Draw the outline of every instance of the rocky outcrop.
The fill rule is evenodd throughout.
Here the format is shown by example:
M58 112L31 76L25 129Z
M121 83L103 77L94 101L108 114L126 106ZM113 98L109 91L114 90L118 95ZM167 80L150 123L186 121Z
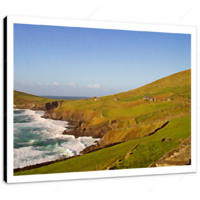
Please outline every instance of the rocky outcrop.
M58 102L56 101L52 102L45 103L45 110L49 111L47 110L53 110L53 109L58 107Z
M75 110L62 111L56 110L48 110L43 117L46 118L57 120L62 120L70 122L68 123L75 126L81 126L82 124L83 123L95 117L98 114L95 111L91 110L90 111L86 110L81 111Z
M96 151L100 150L101 149L107 148L115 145L123 143L124 142L119 142L117 143L111 143L107 145L101 147L100 148L99 143L97 143L93 145L87 147L80 152L82 154L90 153Z
M58 107L62 105L63 101L55 101L51 102L45 103L45 109L46 111L53 110Z
M64 111L54 110L57 108L62 104L62 101L56 101L52 102L49 102L42 105L43 104L35 103L24 103L16 106L16 108L27 109L38 110L42 110L46 111L43 117L43 118L47 118L55 120L59 120L68 121L69 128L65 131L62 134L75 135L75 137L84 136L91 136L95 138L102 138L104 134L108 132L112 128L107 125L108 124L97 126L93 126L89 127L84 123L91 119L95 117L97 114L95 111L91 110L81 110L83 111L73 110Z
M106 124L97 126L90 126L84 125L84 124L75 128L73 129L75 130L69 131L67 130L63 132L63 134L74 135L75 137L88 136L92 136L94 138L102 138L106 133L112 129L112 128L107 122Z
M158 131L166 126L169 122L170 121L162 121L147 125L146 126L140 125L136 125L130 128L126 128L128 129L126 131L123 131L123 127L122 129L114 129L109 132L105 135L103 137L100 141L99 144L100 147L102 147L111 143L122 142L128 141L129 140L138 139L143 137L147 137L154 134ZM144 134L142 129L145 129ZM115 122L115 120L112 121ZM115 124L114 122L113 126Z
M73 135L77 138L77 137L86 136L91 136L94 138L102 138L106 133L112 129L112 125L110 125L107 123L97 126L88 126L87 121L95 117L96 116L96 112L92 111L65 111L65 112L53 110L49 110L49 111L45 113L44 118L48 118L56 120L61 120L68 121L69 128L65 127L68 128L62 134Z
M164 156L154 163L153 163L148 167L158 167L173 166L190 165L191 165L191 137L188 138L183 140L182 139L181 143L177 149L173 149L166 154ZM163 142L166 140L162 141Z
M19 101L21 100L16 100L16 102L20 102L20 103L21 104L17 103L19 104L15 104L15 108L24 109L39 110L49 111L53 110L59 106L63 104L61 103L64 101L56 101L44 103L35 102L31 102L25 101L27 102L22 102Z

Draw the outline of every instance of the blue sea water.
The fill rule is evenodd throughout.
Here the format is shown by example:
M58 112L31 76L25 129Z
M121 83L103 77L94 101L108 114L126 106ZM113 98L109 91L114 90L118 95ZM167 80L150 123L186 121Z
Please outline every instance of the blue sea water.
M42 96L44 97L52 99L64 99L73 100L84 99L88 99L89 97L75 96Z
M65 157L68 157L79 154L80 151L86 147L93 144L100 139L94 139L91 137L83 137L75 138L74 136L66 135L62 135L62 132L67 128L64 128L68 126L68 122L65 121L46 119L40 117L44 114L44 111L36 111L25 109L14 109L14 168L19 168L27 166L45 162L54 160Z

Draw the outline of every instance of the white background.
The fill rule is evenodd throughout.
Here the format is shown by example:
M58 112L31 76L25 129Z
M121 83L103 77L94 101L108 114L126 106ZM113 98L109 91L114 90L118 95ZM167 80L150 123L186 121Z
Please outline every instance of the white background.
M17 184L6 184L3 180L3 128L1 136L1 142L0 167L0 173L1 177L0 186L0 191L1 199L78 199L163 199L200 199L200 193L199 189L200 181L199 169L200 163L198 143L200 145L197 126L197 173L189 174L166 175L148 176L118 178L102 179L48 182ZM26 16L52 18L59 18L85 20L92 20L114 22L130 22L134 23L172 25L193 26L197 26L197 72L199 77L199 72L198 68L199 58L198 48L200 44L199 40L200 16L200 6L197 1L187 1L188 3L179 0L175 1L153 1L139 1L140 3L133 1L93 1L58 1L60 0L52 1L19 1L0 0L0 14L1 22L0 41L1 45L0 52L0 67L1 81L3 78L3 18L8 15L21 16ZM0 100L1 111L3 107L3 80L0 85L2 93ZM3 111L0 114L0 126L3 127ZM199 103L197 106L197 117L199 113ZM199 94L197 94L197 102L199 99ZM197 80L198 84L197 89L199 88L199 81Z

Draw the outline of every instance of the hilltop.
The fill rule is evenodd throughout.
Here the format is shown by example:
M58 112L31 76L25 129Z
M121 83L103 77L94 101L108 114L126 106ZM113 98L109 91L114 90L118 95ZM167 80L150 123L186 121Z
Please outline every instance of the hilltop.
M189 69L158 80L136 89L121 93L102 97L95 99L67 100L58 100L48 99L14 91L14 103L18 108L41 109L46 110L45 118L64 120L69 121L71 125L75 125L75 129L66 131L62 134L71 134L77 137L82 136L91 136L101 138L100 142L83 150L82 156L76 157L69 160L59 162L35 169L15 173L15 175L25 174L46 173L53 173L73 171L81 171L128 168L147 167L156 162L169 152L178 148L180 144L184 143L184 139L189 138L191 134L191 70ZM190 162L188 161L178 163L186 164ZM74 163L77 163L75 167Z

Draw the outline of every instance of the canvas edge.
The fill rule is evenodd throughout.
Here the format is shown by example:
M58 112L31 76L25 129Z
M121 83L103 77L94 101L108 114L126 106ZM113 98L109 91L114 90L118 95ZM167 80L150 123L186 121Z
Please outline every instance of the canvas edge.
M192 115L192 124L191 128L192 132L192 166L171 167L159 168L153 168L151 169L147 168L118 170L107 172L103 171L91 172L81 172L63 173L57 174L22 176L13 176L13 171L7 169L8 164L13 162L13 158L7 158L7 156L4 156L4 180L9 183L31 182L48 181L71 180L89 179L100 178L123 177L131 176L156 175L170 174L181 173L187 173L196 172L196 108L197 108L196 103L196 27L175 26L163 25L138 24L128 23L108 22L77 20L56 19L44 18L22 17L6 16L6 31L8 30L7 23L13 26L14 23L26 23L30 20L30 24L47 25L51 24L57 26L68 26L77 27L98 28L102 28L105 24L105 28L112 29L116 29L117 26L119 30L133 30L133 26L137 30L145 31L145 29L149 32L155 30L154 32L164 32L173 33L169 29L174 29L173 34L175 32L182 33L191 34L191 58L192 80L192 109L191 107ZM4 90L6 86L6 90L4 92L4 155L7 154L12 142L12 148L14 143L7 137L8 129L7 130L9 119L8 121L7 111L12 109L9 109L6 97L9 98L9 94L12 94L12 103L13 101L13 93L6 91L10 89L7 85L9 79L13 84L13 75L9 78L7 73L7 69L11 67L13 71L13 62L9 62L10 63L4 62ZM13 46L13 42L9 42L8 48L6 50L6 58L8 56L13 57ZM7 33L6 36L6 47L10 37L7 38ZM13 112L8 112L8 116L10 113L13 117ZM129 26L131 26L131 29L125 29ZM113 25L112 28L107 28L111 25ZM5 26L4 28L4 35L5 33ZM14 167L11 165L10 169ZM157 30L159 27L160 31ZM13 36L13 32L11 35ZM5 53L5 47L4 50Z
M3 85L4 83L3 88L4 88L3 91L4 95L3 102L4 109L3 107L4 124L3 122L4 125L3 130L4 128L3 141L4 141L3 148L4 149L3 156L3 178L6 183L7 181L7 18L6 16L3 20L3 55Z

